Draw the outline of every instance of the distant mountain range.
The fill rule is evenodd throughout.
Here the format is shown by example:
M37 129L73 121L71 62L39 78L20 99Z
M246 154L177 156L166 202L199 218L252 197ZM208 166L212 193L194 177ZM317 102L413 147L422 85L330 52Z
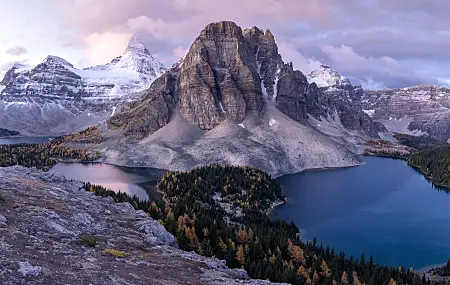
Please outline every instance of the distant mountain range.
M446 141L450 138L450 88L439 86L425 84L404 88L377 90L364 90L359 86L353 86L349 80L341 75L337 72L331 70L330 66L322 66L321 70L314 71L308 76L308 80L317 84L326 94L331 95L345 91L349 100L362 106L363 111L376 121L381 123L386 127L388 131L418 136L423 135L427 135L439 140Z
M139 98L139 93L148 88L155 79L163 74L166 70L161 63L154 59L147 49L137 37L133 36L122 56L117 57L107 64L77 70L71 63L57 56L49 56L41 63L34 67L30 67L18 64L14 65L5 75L0 84L0 126L9 129L18 131L26 135L59 135L81 130L87 126L100 123L113 114L121 103L130 102Z
M62 58L50 56L34 68L16 65L7 72L0 85L0 127L27 135L57 135L74 132L92 125L99 125L104 137L103 143L92 147L103 151L105 160L115 164L147 166L169 169L186 169L212 162L251 165L277 175L313 168L353 165L359 163L355 155L363 151L365 142L372 139L392 138L391 131L416 135L426 134L445 141L450 137L450 88L422 85L408 88L371 91L352 85L350 81L326 65L306 76L291 64L283 61L273 34L255 27L243 30L233 22L224 21L207 25L193 42L187 55L167 70L154 59L138 38L132 37L123 55L114 59L110 63L79 70Z

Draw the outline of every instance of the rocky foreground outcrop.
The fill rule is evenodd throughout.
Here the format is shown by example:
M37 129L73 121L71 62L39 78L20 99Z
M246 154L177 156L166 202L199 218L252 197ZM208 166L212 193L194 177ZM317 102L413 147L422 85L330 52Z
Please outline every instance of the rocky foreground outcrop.
M0 169L0 253L0 280L2 285L32 284L194 284L270 284L270 282L258 280L249 280L245 271L236 269L232 270L227 268L224 263L216 259L203 257L177 249L174 238L164 227L141 211L137 211L128 203L116 203L110 198L102 198L84 190L80 182L66 180L64 176L16 166Z

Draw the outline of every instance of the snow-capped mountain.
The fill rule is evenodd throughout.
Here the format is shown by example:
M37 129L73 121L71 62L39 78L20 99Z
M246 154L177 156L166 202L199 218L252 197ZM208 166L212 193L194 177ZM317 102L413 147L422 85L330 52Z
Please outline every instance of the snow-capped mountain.
M344 117L350 112L343 110L351 106L359 106L354 110L361 110L375 121L384 125L388 131L416 135L428 135L434 138L445 141L450 139L450 88L439 86L422 84L410 87L393 89L373 90L364 90L359 86L353 86L349 80L326 65L322 65L320 70L313 71L307 77L310 83L314 82L322 89L328 98L338 103L339 109L343 109L341 113Z
M313 113L314 117L318 118L322 117L333 116L335 112L339 115L339 119L345 128L352 130L363 130L374 136L380 132L386 132L385 127L379 123L374 122L367 113L363 111L360 100L364 90L359 86L353 86L349 79L332 70L330 66L326 65L321 65L321 69L313 71L307 76L308 82L313 83L319 87L322 92L322 97L318 96L319 100L314 105L317 112ZM318 124L323 125L323 123Z
M80 69L75 68L72 64L62 58L51 55L45 58L43 62L32 68L22 65L16 64L6 73L0 84L0 127L19 131L24 134L37 135L58 135L79 130L91 124L99 123L116 111L118 105L138 99L142 91L148 88L155 79L165 72L163 65L153 58L146 47L137 37L133 36L123 54L106 64Z
M330 66L326 65L321 65L321 69L313 71L307 76L308 80L310 83L314 82L319 87L345 86L351 86L351 83L349 79L345 77L340 75L337 71L332 71Z
M143 81L150 82L162 75L167 70L161 63L154 59L145 46L136 36L132 36L126 49L123 55L115 58L108 64L90 67L83 69L86 71L126 71L135 72Z

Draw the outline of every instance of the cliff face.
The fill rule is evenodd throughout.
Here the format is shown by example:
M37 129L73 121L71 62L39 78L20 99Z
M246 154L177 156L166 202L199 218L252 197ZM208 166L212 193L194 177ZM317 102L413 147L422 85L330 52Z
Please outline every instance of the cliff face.
M307 78L299 70L294 70L292 64L283 62L273 35L269 30L264 32L256 27L244 30L232 22L211 23L204 28L191 46L189 51L183 60L174 66L148 89L145 98L124 113L111 118L108 122L111 128L125 130L125 135L140 139L145 137L166 125L178 109L186 121L196 125L203 130L211 130L227 119L240 124L249 116L262 117L268 105L273 106L287 116L300 123L307 123L308 114L322 120L321 116L337 113L345 127L377 138L379 132L384 130L382 126L371 121L370 117L363 113L360 105L350 104L348 100L343 101L342 97L329 99L322 90L309 84Z
M239 284L273 284L267 281L249 280L245 271L237 269L232 270L216 259L203 257L177 249L174 238L156 221L150 218L142 211L137 211L128 203L116 203L110 198L102 198L84 190L81 183L67 180L62 176L17 166L0 169L0 245L0 279L2 285L31 284L167 284Z
M317 92L317 90L311 90L312 93L310 97L313 104L308 105L308 113L317 118L321 116L325 116L337 114L340 121L345 128L350 130L359 131L368 134L373 137L377 137L378 133L387 131L383 125L375 121L366 113L363 110L361 101L365 91L359 86L353 86L348 78L341 76L338 72L334 71L328 66L322 65L321 69L313 71L307 76L308 80L318 86L322 92Z
M231 22L222 22L208 25L194 42L184 60L180 71L179 82L179 91L181 112L188 122L197 123L200 128L208 130L213 128L226 118L239 122L243 121L246 115L251 112L256 113L261 112L263 108L263 100L261 96L260 80L257 71L257 65L255 56L243 36L241 28Z
M426 85L418 85L405 88L377 90L376 91L366 90L362 98L361 103L364 109L371 115L373 119L382 123L391 131L415 135L428 135L439 140L446 141L450 138L450 89L442 86Z

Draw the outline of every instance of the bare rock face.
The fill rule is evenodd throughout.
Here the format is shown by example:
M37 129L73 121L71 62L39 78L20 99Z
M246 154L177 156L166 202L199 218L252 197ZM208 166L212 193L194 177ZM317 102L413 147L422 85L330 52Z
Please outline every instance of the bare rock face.
M357 131L367 134L373 137L378 137L378 133L382 132L386 132L386 128L382 124L373 121L371 117L363 111L361 101L364 91L360 86L353 86L348 78L341 76L338 72L334 71L328 66L322 65L321 69L311 72L307 78L311 82L317 87L309 88L312 93L307 96L309 98L308 107L308 114L317 118L337 115L339 120L346 129ZM319 87L322 93L316 88Z
M170 116L176 107L178 96L176 90L178 75L178 67L174 67L157 79L145 93L143 99L131 105L131 108L114 116L108 120L108 127L112 129L123 129L126 136L133 137L139 139L143 138L147 135L156 131L167 124L170 120Z
M274 37L270 30L264 31L256 27L244 30L232 22L224 22L212 23L205 27L193 43L184 59L173 67L164 75L153 83L143 100L135 104L128 110L109 119L107 124L114 129L123 129L126 136L138 139L148 136L167 124L179 109L186 122L197 125L201 130L211 130L226 120L241 124L249 115L261 117L269 105L273 105L281 112L299 123L307 123L309 114L320 120L337 113L340 118L333 118L343 122L346 128L361 131L371 136L378 136L378 131L384 131L381 125L373 127L371 118L362 112L360 105L350 103L341 93L331 96L325 96L324 90L310 84L303 73L293 68L292 63L284 63L280 54ZM361 96L352 91L352 97Z
M249 112L262 112L263 104L255 56L243 36L241 28L231 22L220 22L208 25L194 42L185 58L180 73L179 83L180 95L180 105L183 116L190 122L198 124L200 128L208 130L213 128L225 119L241 122Z
M291 118L302 123L307 119L307 98L309 85L305 76L300 71L296 70L294 72L292 64L285 64L278 75L277 82L279 84L275 84L276 107L282 112Z
M450 89L446 87L422 84L420 85L404 88L377 90L366 90L362 98L362 105L364 109L370 111L372 118L386 125L388 129L392 131L414 135L428 135L439 140L446 141L450 139L450 107L449 103L450 95Z

